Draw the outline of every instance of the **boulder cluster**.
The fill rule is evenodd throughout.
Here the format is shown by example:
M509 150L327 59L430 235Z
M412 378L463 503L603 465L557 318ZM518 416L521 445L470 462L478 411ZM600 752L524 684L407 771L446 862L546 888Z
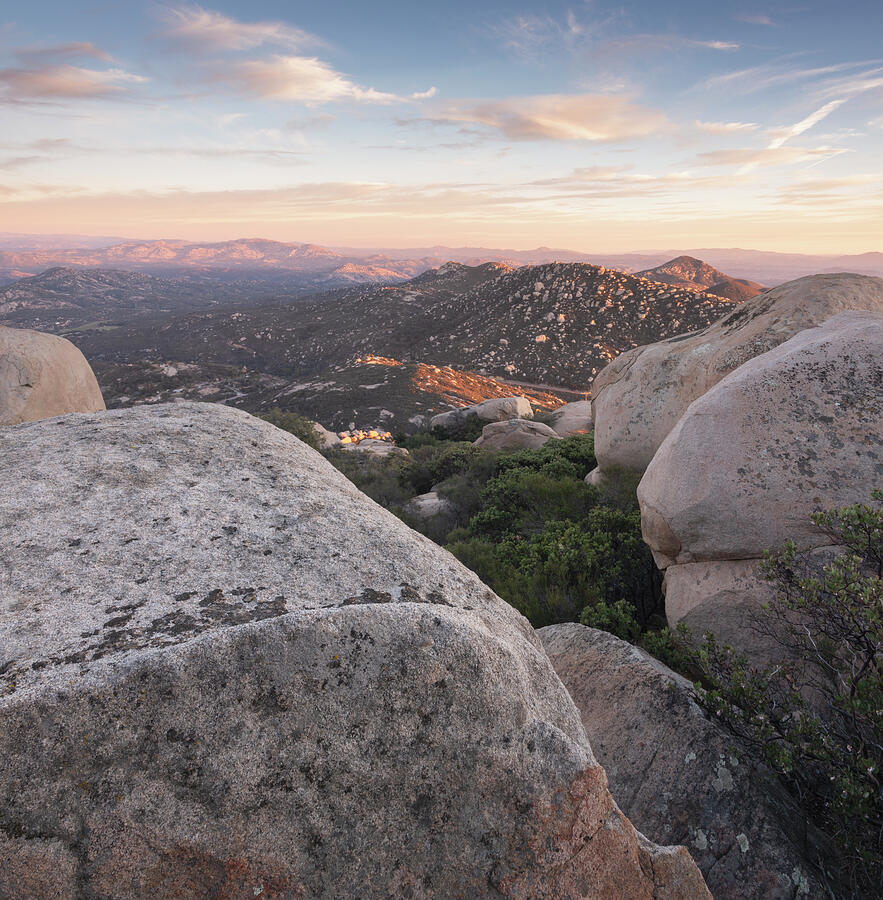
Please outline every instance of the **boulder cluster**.
M638 489L644 536L665 576L666 612L671 625L684 621L700 634L710 630L761 661L769 650L749 637L748 618L770 596L768 584L759 577L759 560L791 539L804 548L822 547L829 539L814 528L809 517L815 510L869 501L872 489L883 483L883 279L854 275L818 275L794 281L760 295L700 332L626 352L598 375L594 385L595 445L600 469L588 477L595 482L616 467L645 472Z

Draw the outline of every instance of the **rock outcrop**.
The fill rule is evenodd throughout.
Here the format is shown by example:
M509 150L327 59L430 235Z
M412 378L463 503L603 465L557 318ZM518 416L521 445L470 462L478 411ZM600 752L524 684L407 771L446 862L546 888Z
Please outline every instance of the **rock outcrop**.
M527 397L505 397L485 400L480 403L455 409L435 416L430 420L430 428L452 429L461 426L469 417L474 416L483 421L496 422L517 418L529 419L533 417L533 409Z
M482 435L473 443L488 451L498 451L524 449L538 449L543 446L551 439L559 439L559 435L547 425L523 419L512 419L507 421L489 423L482 430Z
M687 845L716 900L736 900L825 896L807 859L807 836L800 825L804 818L767 773L752 766L731 735L704 714L695 701L692 685L643 651L605 632L572 623L542 628L537 632L555 669L575 701L592 746L608 774L611 792L632 823L653 840Z
M0 499L0 757L0 897L350 897L677 898L710 897L685 849L655 846L639 835L614 805L574 707L527 622L448 554L366 498L317 454L288 433L227 406L181 403L59 418L0 430L0 482L17 484Z
M769 589L758 579L756 561L791 538L802 548L822 547L831 540L810 522L813 511L869 501L872 489L883 482L883 313L844 312L745 363L692 403L658 450L638 487L644 536L661 568L666 569L666 608L670 623L699 616L701 626L723 612L724 618L734 615L736 600L756 606Z
M341 445L341 439L337 434L327 429L319 423L314 423L314 429L318 437L320 447L324 449L328 449Z
M868 310L883 313L883 279L857 275L812 275L777 287L742 304L714 324L692 334L678 336L624 353L602 370L595 379L592 392L595 416L595 450L601 469L616 466L643 472L661 444L691 403L741 364L774 348L801 331L820 324L844 310Z
M561 437L573 435L590 433L593 429L592 401L588 400L566 403L557 409L550 418L549 423L550 427Z
M402 448L389 441L370 438L356 442L342 443L342 449L350 451L354 451L371 454L379 457L400 456L408 456L409 452L406 448Z
M416 518L425 520L440 516L452 516L455 511L454 504L436 491L431 491L412 498L404 507L404 512Z
M28 330L0 326L0 426L32 421L73 412L95 412L105 410L105 405L96 378L84 356L72 343L60 337Z

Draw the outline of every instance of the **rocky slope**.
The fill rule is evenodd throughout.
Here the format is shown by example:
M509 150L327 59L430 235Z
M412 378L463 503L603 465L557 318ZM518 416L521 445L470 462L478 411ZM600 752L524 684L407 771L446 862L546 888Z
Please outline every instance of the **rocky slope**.
M223 402L259 415L276 407L295 410L322 423L335 432L355 427L409 432L424 428L433 416L446 410L494 398L525 394L535 409L551 410L560 405L569 394L515 386L499 380L446 367L401 362L387 358L369 357L347 365L335 366L314 377L288 378L233 366L178 362L96 363L95 369L110 408L129 406L136 402L153 403L184 399Z
M0 288L0 324L58 333L85 326L108 327L118 322L149 314L176 313L241 303L257 302L279 294L271 286L245 279L228 285L182 278L166 278L133 271L58 267L32 277L26 277Z
M658 847L639 835L615 805L575 709L527 622L449 555L367 499L317 454L291 436L239 411L213 404L179 404L67 417L0 429L0 481L18 485L0 499L0 755L0 895L12 897L341 897L610 898L688 900L711 897L685 848Z
M733 307L731 303L709 294L676 288L588 264L556 264L515 269L489 264L480 267L448 266L400 285L353 290L291 305L266 305L259 308L206 312L155 322L127 324L115 329L78 332L76 340L92 360L122 360L135 358L164 359L245 366L280 375L313 375L346 361L370 355L457 368L541 387L548 385L585 392L596 372L621 352L640 344L703 327Z
M705 291L735 302L742 302L762 292L765 288L758 283L743 279L733 278L699 259L688 256L680 256L659 266L642 271L636 274L652 280L691 290Z

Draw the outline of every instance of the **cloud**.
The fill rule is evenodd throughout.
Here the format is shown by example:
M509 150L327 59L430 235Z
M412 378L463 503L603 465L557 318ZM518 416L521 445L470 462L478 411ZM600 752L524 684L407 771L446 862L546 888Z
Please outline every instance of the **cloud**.
M777 130L773 139L768 145L769 149L776 149L782 146L789 140L804 133L817 124L845 103L847 99L839 99L830 102L797 123L787 128Z
M703 47L718 50L727 51L740 49L740 44L727 41L713 40L709 41L689 40L688 42L690 45Z
M586 29L571 11L563 22L552 17L529 14L518 15L493 24L489 29L492 36L509 52L527 61L543 61L550 45L563 43L568 49L573 49L574 42L585 35Z
M433 86L427 90L420 92L415 92L410 95L410 99L417 100L430 99L438 95L438 88Z
M746 174L752 168L759 166L770 166L791 165L804 162L818 162L848 152L846 149L829 147L807 148L778 146L774 147L770 146L765 148L723 149L699 153L698 160L705 165L737 165L742 167L737 174Z
M698 120L695 123L696 128L702 131L720 135L736 133L756 131L760 126L755 123L731 122L705 122Z
M742 93L752 93L778 86L816 78L868 65L868 61L839 64L812 68L802 68L791 65L776 63L762 65L726 73L708 78L695 87L703 89L725 89L729 91L738 90Z
M41 161L45 158L37 155L29 155L27 156L9 157L5 159L0 159L0 170L9 171L22 168Z
M165 23L164 36L201 48L242 51L265 45L296 49L322 44L320 40L306 31L279 21L268 21L249 23L242 22L218 12L193 4L165 8L160 13Z
M67 65L49 65L35 68L9 68L0 70L0 99L7 102L16 102L61 99L94 99L120 97L129 93L131 85L145 83L149 79L118 68L99 70Z
M63 44L44 47L31 47L17 50L15 55L30 64L59 62L83 58L92 58L107 62L113 61L113 57L90 42L71 42Z
M314 57L274 55L268 59L244 61L228 68L217 76L218 80L230 83L236 90L263 99L315 104L343 101L353 101L363 103L390 103L399 102L403 99L395 95L360 86L326 63Z
M514 140L543 140L609 142L645 137L664 129L668 122L661 113L632 103L623 96L600 94L553 94L511 98L504 100L464 101L450 104L439 117L440 121L461 122L493 129Z
M741 15L736 17L736 20L744 23L772 27L778 27L774 21L769 17L765 15Z

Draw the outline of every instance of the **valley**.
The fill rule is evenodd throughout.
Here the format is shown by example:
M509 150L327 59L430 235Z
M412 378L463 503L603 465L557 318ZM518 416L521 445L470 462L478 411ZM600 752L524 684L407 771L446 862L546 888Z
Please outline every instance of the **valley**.
M87 324L55 327L52 321L72 322L65 307L51 314L51 295L41 294L48 308L39 310L44 328L64 333L91 359L110 403L166 396L179 388L181 397L218 397L253 411L278 406L313 416L331 427L384 425L391 430L414 430L414 419L467 401L517 393L542 394L574 400L584 396L595 374L619 353L644 343L705 327L733 306L730 301L702 290L665 284L586 263L554 263L514 268L500 262L471 266L450 262L401 284L359 287L307 296L286 302L276 298L260 303L223 305L212 297L212 306L189 312L146 311L138 317L115 316L96 324L97 304L91 304ZM450 370L475 381L468 390L460 384L448 399L443 389L420 387L420 366ZM162 374L169 365L182 375L182 384ZM363 362L375 357L394 359L396 365ZM384 384L382 393L370 386Z

